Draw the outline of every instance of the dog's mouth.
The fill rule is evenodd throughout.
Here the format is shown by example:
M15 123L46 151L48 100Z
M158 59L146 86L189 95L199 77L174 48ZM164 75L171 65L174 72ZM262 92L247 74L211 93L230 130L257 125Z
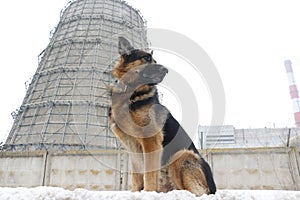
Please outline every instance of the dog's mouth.
M146 85L150 86L154 86L158 84L159 83L150 83Z
M147 85L152 86L156 85L162 82L165 76L165 73L164 75L160 74L158 74L154 77L143 77L148 80L147 83L148 81Z

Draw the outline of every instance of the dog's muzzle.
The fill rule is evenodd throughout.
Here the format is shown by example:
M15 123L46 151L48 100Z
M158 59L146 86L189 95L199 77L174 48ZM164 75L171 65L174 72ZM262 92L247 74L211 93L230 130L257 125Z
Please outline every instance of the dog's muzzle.
M165 76L168 72L168 69L161 65L155 64L149 64L144 70L142 75L143 77L151 80L155 83L158 83L162 81Z

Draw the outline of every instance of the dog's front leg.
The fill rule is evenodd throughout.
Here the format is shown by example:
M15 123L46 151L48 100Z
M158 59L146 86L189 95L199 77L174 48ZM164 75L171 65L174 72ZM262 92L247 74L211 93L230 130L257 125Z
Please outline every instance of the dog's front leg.
M144 173L143 164L144 163L143 158L144 160L142 152L140 153L131 153L130 158L131 156L131 162L132 182L132 186L131 191L133 192L137 191L141 191L143 189L144 185L143 177Z
M160 133L148 138L143 138L142 141L141 140L144 156L144 171L145 169L144 178L144 190L147 191L158 191L159 187L159 180L161 164L162 146L162 141L163 137L161 133Z

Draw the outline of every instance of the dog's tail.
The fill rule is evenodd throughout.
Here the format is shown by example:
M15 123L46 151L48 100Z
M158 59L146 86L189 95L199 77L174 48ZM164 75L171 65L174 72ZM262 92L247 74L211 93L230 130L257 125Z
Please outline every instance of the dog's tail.
M211 194L215 193L216 189L211 172L209 166L205 161L192 151L188 150L181 150L174 155L170 161L170 164L168 170L173 183L177 189L184 189L189 191L199 196L206 194Z
M212 172L210 167L208 163L201 157L200 158L200 163L202 170L203 171L206 178L207 184L210 191L210 194L215 194L216 192L216 186L214 181Z

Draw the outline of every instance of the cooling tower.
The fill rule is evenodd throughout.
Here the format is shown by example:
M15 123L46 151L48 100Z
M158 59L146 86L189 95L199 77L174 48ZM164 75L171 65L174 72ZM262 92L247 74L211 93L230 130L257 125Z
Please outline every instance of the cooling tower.
M5 149L14 151L33 150L71 150L94 149L114 149L119 148L116 137L110 132L108 114L110 99L110 95L107 87L110 83L112 78L109 72L114 62L118 59L117 48L118 36L126 36L136 48L147 48L147 43L145 22L139 13L125 2L118 0L76 0L71 2L62 10L59 23L52 33L49 44L39 57L39 65L28 88L21 106L16 114L14 123L5 144Z

